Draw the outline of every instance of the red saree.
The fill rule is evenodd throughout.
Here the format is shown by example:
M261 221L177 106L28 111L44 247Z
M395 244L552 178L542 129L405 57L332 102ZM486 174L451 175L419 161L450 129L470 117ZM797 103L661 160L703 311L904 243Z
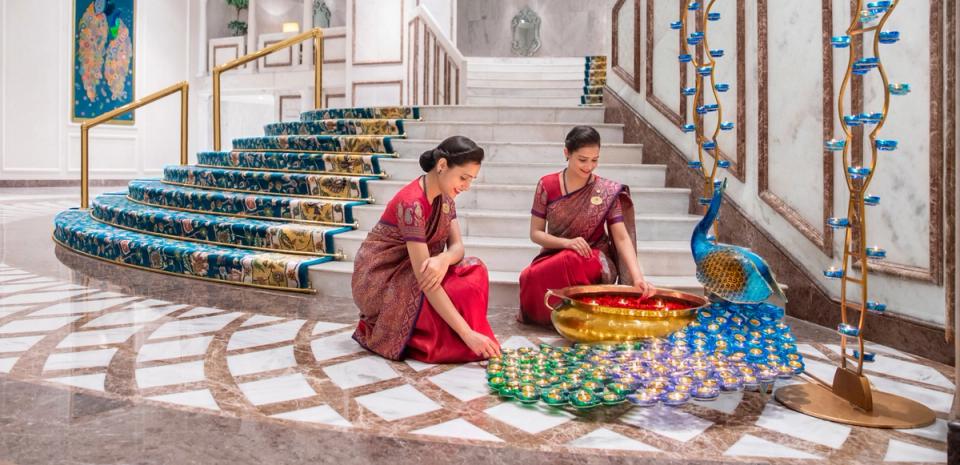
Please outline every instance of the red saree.
M562 196L559 172L545 176L539 181L531 214L547 220L547 232L555 237L568 238L582 237L590 244L593 253L589 258L581 256L571 249L544 249L520 275L520 308L518 321L543 325L551 325L550 312L543 301L546 290L581 285L616 283L619 277L622 284L631 284L630 279L619 275L619 270L624 268L608 230L610 225L620 222L624 223L635 247L636 241L634 209L627 186L593 175L591 180L580 189Z
M362 346L388 359L399 360L407 356L428 363L454 363L480 360L432 307L419 288L406 247L406 241L426 242L432 257L444 251L448 239L450 223L456 216L454 200L442 194L430 205L418 178L400 190L389 203L379 222L367 236L356 255L352 283L353 297L360 310L360 320L353 337ZM487 268L478 258L465 257L461 262L450 267L441 284L456 308L472 329L494 339L494 335L486 317L489 290Z

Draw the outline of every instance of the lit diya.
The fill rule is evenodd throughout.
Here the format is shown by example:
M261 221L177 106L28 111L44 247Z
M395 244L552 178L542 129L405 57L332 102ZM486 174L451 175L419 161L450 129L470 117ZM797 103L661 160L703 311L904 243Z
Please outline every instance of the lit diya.
M641 290L632 286L611 285L570 286L560 290L549 290L545 296L545 304L551 309L553 325L561 335L574 341L590 343L601 342L623 342L655 337L663 337L684 327L696 319L697 311L709 303L703 297L660 288L654 296L644 299Z

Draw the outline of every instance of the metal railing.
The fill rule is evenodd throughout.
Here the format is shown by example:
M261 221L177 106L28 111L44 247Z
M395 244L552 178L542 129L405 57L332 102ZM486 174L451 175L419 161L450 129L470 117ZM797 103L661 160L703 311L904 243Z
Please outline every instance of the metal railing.
M173 85L135 101L83 122L81 126L81 208L85 209L89 208L89 130L118 116L146 105L176 92L180 92L181 101L180 148L180 164L185 166L188 162L187 148L188 132L188 110L189 84L184 81Z
M315 41L313 45L314 55L314 104L315 108L321 108L323 49L323 33L321 28L315 28L308 31L215 67L212 74L213 84L213 143L215 151L221 151L221 89L220 78L222 73L263 57L279 50L296 45L311 38Z

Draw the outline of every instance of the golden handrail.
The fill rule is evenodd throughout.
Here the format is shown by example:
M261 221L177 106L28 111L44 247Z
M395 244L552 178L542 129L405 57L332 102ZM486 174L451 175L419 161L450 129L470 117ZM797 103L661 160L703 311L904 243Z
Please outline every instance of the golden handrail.
M187 150L188 130L187 126L188 120L188 107L189 85L187 81L182 81L145 97L85 121L81 125L81 209L87 209L89 201L89 152L88 148L89 138L88 134L90 129L114 118L160 99L176 92L181 92L181 113L180 164L185 166L188 162Z
M263 57L274 52L297 44L311 38L314 40L314 83L315 87L314 98L314 108L320 108L321 104L323 52L323 33L321 28L314 28L309 31L305 32L218 66L214 67L212 76L213 82L213 113L214 151L221 151L221 103L220 76L224 72Z

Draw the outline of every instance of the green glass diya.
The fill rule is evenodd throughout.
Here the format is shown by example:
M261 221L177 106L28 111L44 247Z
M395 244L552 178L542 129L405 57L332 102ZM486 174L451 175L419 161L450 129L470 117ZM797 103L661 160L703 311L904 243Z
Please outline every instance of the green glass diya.
M587 389L592 391L597 392L603 391L604 387L602 383L592 379L586 381L582 383L581 388L583 389Z
M516 398L522 403L527 404L533 404L538 402L540 398L540 390L535 385L531 384L522 384L516 394Z
M588 409L596 406L601 403L600 396L593 391L588 389L578 389L570 396L570 403L575 407L579 409Z
M550 406L559 406L568 403L568 394L566 390L557 387L541 391L541 399Z
M506 383L506 379L502 376L495 376L488 379L488 385L491 389L495 391L499 391Z
M601 400L604 405L616 405L622 403L626 400L626 394L614 392L610 390L605 390L601 396Z

